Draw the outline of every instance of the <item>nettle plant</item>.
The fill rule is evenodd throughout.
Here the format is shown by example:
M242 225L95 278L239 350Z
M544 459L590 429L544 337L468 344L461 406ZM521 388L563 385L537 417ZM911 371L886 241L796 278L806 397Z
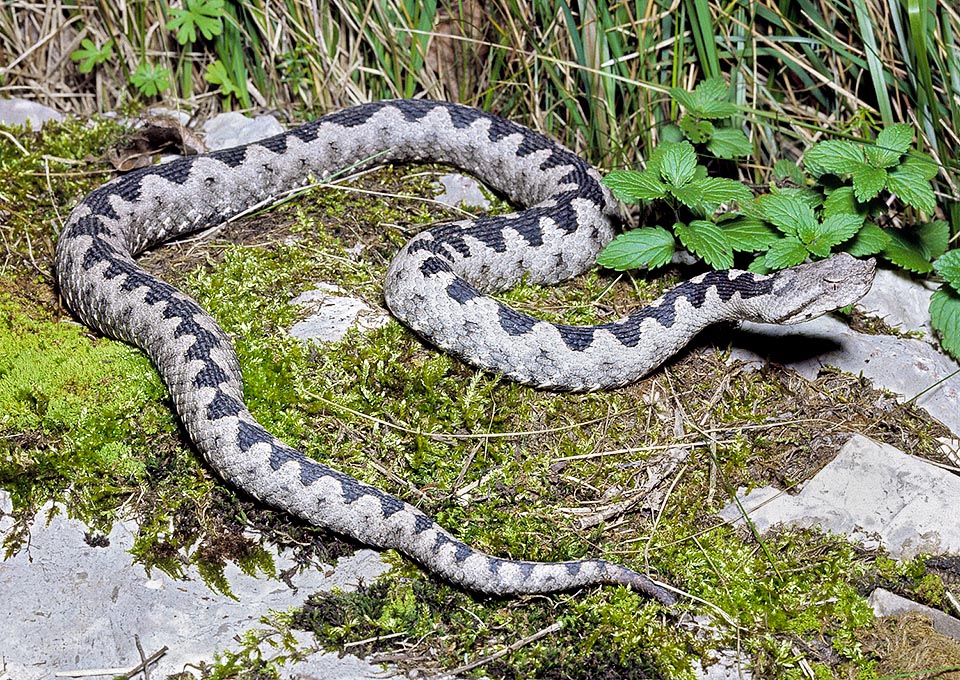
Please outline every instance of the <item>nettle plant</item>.
M167 18L164 28L174 35L180 46L191 48L201 39L211 41L223 35L225 25L234 20L226 10L224 0L184 0L182 8L167 7L165 11ZM170 87L172 75L170 70L151 62L144 56L131 73L125 71L130 83L145 97L155 97ZM81 48L71 53L70 58L77 63L80 73L88 73L98 66L111 60L114 55L114 40L109 40L99 45L89 38L81 40ZM221 93L226 97L235 96L242 99L244 94L238 80L223 59L216 59L205 68L204 79L209 83L220 86Z
M746 157L753 150L743 133L729 125L739 109L727 101L728 89L722 79L716 78L700 83L692 93L673 88L669 96L686 111L671 132L674 140L663 142L652 151L644 171L617 170L608 174L603 181L622 202L649 205L651 214L670 215L672 226L646 226L618 235L598 257L599 264L619 271L643 267L653 270L670 262L683 249L715 269L732 268L738 258L754 273L767 273L844 251L858 257L877 256L898 267L920 275L937 275L943 282L930 301L931 321L945 350L960 359L960 249L949 250L950 230L945 220L920 221L919 214L933 215L936 202L931 183L939 168L930 157L912 149L915 133L911 124L887 124L872 142L829 140L815 144L803 155L802 164L780 159L773 168L776 181L760 196L741 181L711 176L698 159L707 155L725 159ZM876 220L889 216L898 198L912 221L900 228L879 226Z

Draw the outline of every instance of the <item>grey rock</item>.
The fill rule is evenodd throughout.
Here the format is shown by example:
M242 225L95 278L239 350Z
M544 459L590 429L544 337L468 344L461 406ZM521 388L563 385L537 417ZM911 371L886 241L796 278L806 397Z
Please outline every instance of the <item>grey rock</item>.
M62 114L51 108L33 101L17 98L0 99L0 124L29 127L35 130L39 130L47 120L60 121L64 118Z
M443 189L436 197L439 202L455 207L472 207L486 209L490 207L490 202L484 194L478 181L471 177L456 173L450 173L440 177L439 182Z
M913 280L907 273L885 269L878 269L871 290L855 305L870 315L880 318L892 327L902 331L922 331L928 336L932 336L932 330L930 326L928 307L932 292L937 286L928 282Z
M304 293L291 300L290 303L305 307L313 312L308 318L295 324L289 331L292 336L305 341L335 342L343 339L349 329L355 327L362 331L370 331L388 324L391 318L384 309L375 310L359 299L335 294L341 292L338 287L326 284L321 284L315 289Z
M176 580L156 569L148 575L140 564L134 564L128 551L133 544L135 526L129 522L115 523L109 535L109 547L92 547L84 541L85 525L60 514L47 521L49 505L31 528L30 546L0 564L0 656L10 677L25 680L51 678L55 672L99 668L131 668L140 661L133 637L138 634L147 655L166 645L170 649L152 670L155 678L182 671L186 664L211 663L215 652L236 647L234 637L258 626L260 617L270 609L281 610L301 605L310 592L335 588L351 590L361 578L369 583L389 568L373 550L360 550L352 557L341 559L332 573L327 574L322 566L301 571L292 577L296 590L273 578L247 576L231 564L225 572L236 599L211 591L193 570L186 580ZM293 562L281 555L274 556L278 571L289 568ZM344 668L355 669L358 659L346 660ZM342 677L363 677L350 670ZM366 664L371 675L379 668ZM3 529L9 530L9 518L5 518ZM8 497L0 506L10 508Z
M206 145L211 150L224 149L261 140L267 137L283 132L283 127L273 116L263 115L251 118L236 112L228 112L217 115L202 126L206 134Z
M716 654L716 659L713 664L705 666L701 664L699 668L694 667L694 675L700 680L749 680L753 677L747 668L746 661L741 659L735 651L729 650L722 650Z
M960 433L960 375L956 374L960 365L924 341L884 335L868 335L856 332L837 319L825 316L806 323L790 326L744 323L732 336L731 358L759 364L767 359L791 368L809 379L815 378L822 366L832 366L870 378L875 386L889 390L908 400L920 394L915 403L956 433Z
M897 558L910 558L920 553L941 553L960 554L960 523L956 522L956 500L960 495L960 478L922 460L908 455L891 446L856 435L843 446L837 456L793 496L773 487L756 489L748 493L741 489L737 496L757 529L762 532L777 524L805 527L819 527L826 531L844 535L869 547L881 545ZM725 520L743 522L737 503L731 502L719 513Z
M941 611L912 601L881 588L876 588L868 598L868 602L873 608L876 616L896 616L907 613L914 612L921 614L931 620L934 629L944 635L960 640L960 620L948 615Z

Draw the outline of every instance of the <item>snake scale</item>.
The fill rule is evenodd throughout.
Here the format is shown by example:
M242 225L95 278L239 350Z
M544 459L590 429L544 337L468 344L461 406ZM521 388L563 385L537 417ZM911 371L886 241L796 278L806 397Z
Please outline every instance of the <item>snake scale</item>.
M306 182L349 168L386 163L431 161L450 164L474 175L524 209L512 214L435 225L413 238L390 265L383 292L392 314L434 345L480 368L538 387L580 391L616 387L635 381L682 348L701 329L720 320L796 323L858 300L870 287L874 264L843 255L764 276L736 270L710 272L678 285L650 305L622 319L586 328L543 322L505 306L488 295L519 283L553 284L588 270L618 225L618 205L593 168L559 144L523 126L466 106L421 100L398 100L361 105L335 112L290 131L249 145L179 159L124 175L91 192L73 209L56 245L56 272L63 300L87 326L140 347L158 368L192 443L220 476L256 499L374 547L395 548L434 573L469 590L496 595L549 592L596 584L624 584L667 604L676 600L667 587L626 567L598 559L543 563L497 558L462 543L413 506L309 458L268 433L244 406L240 366L227 335L192 298L142 270L134 256L173 237L214 225Z

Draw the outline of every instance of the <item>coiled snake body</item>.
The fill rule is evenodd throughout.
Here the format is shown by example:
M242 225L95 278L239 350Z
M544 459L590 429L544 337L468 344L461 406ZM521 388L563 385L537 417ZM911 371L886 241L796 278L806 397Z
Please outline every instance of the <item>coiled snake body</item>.
M594 169L562 146L524 127L471 108L440 102L401 100L350 107L264 141L147 168L113 180L84 198L73 210L56 246L56 271L63 299L86 325L142 348L158 368L193 444L223 478L260 500L374 547L398 549L437 574L468 589L491 594L541 593L600 583L626 584L668 604L674 595L648 577L604 560L540 563L497 558L469 548L409 504L304 456L263 429L244 406L240 369L230 341L214 320L193 299L147 273L133 261L138 253L169 238L218 223L306 181L365 163L432 161L447 163L473 174L526 209L508 216L486 217L434 226L411 240L389 266L384 295L393 314L433 344L477 366L535 386L586 391L628 384L656 367L711 322L744 319L793 324L855 301L869 289L874 264L842 256L764 276L739 271L711 272L681 284L649 306L621 320L592 327L574 327L543 322L510 309L486 295L521 282L552 284L586 271L615 232L618 206Z

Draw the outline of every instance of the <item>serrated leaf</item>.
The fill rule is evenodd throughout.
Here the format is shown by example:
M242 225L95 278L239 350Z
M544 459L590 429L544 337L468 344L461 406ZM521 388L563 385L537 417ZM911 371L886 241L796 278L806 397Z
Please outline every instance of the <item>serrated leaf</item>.
M737 251L760 251L772 244L780 238L776 231L760 219L739 216L735 219L726 223L721 227L732 250Z
M877 137L875 144L879 147L902 154L907 152L910 148L914 137L914 126L904 123L895 123L886 126L880 132Z
M864 153L861 146L852 142L841 140L828 140L814 145L804 154L804 164L808 171L818 177L824 174L833 174L842 177L852 172L854 164L864 162Z
M771 269L766 263L766 254L761 254L750 263L747 268L747 271L757 274L766 274L770 273Z
M852 178L855 196L860 202L866 202L876 197L886 184L887 172L884 168L875 168L866 163L856 163L852 173Z
M732 103L725 101L706 100L700 102L700 107L699 114L702 118L717 119L721 119L730 117L738 113L738 107Z
M947 251L949 246L950 232L949 224L945 221L941 220L936 220L919 225L916 229L916 234L926 253L931 261L940 257Z
M792 181L796 184L802 186L806 185L806 178L801 168L795 162L784 159L780 159L773 165L773 175L775 179L781 180L788 179Z
M669 123L662 128L661 135L662 144L680 143L685 139L680 127L672 123ZM657 152L655 148L654 153Z
M884 229L884 233L889 237L889 242L881 252L890 262L906 270L921 274L929 273L933 269L929 256L923 251L925 250L919 242L908 238L897 229Z
M745 134L738 128L715 128L712 136L706 147L714 156L724 159L730 159L748 155L753 152L753 148Z
M941 346L954 358L960 359L960 294L955 290L947 286L943 286L932 294L929 309L932 327L938 332Z
M789 236L796 236L801 226L810 229L815 228L816 219L812 208L795 195L780 193L782 194L769 194L762 196L757 199L763 218Z
M933 266L937 273L944 278L947 283L956 291L960 291L960 249L955 249L945 253L934 262Z
M753 192L745 185L739 181L715 177L706 177L693 181L693 184L700 188L703 203L713 205L735 201L741 204L749 202L753 197Z
M856 257L867 257L881 252L887 245L890 239L888 235L879 227L871 222L868 222L863 224L859 230L844 248L848 253Z
M697 181L692 181L682 186L670 188L670 193L674 196L684 205L698 213L706 213L703 203L703 193L701 187Z
M730 269L733 265L733 252L723 230L711 222L699 220L686 225L677 222L674 226L674 231L684 247L701 258L708 264L716 269Z
M902 154L897 152L875 146L867 146L864 149L866 159L870 166L881 169L893 167L898 164Z
M685 141L678 144L672 144L665 147L660 158L660 174L665 181L674 188L681 187L693 179L696 171L697 159L693 146Z
M599 255L597 262L602 266L621 271L640 267L657 268L670 261L676 248L674 236L663 227L643 227L619 235L610 242Z
M836 214L854 214L859 216L862 222L865 218L867 213L865 205L855 199L853 186L843 186L834 190L824 198L822 216L826 218Z
M908 161L890 170L887 177L886 186L888 190L896 195L907 204L919 209L928 214L932 214L936 207L936 199L929 181L925 176L923 169L917 163L912 163Z
M694 143L699 144L707 142L711 137L714 131L714 125L708 120L699 119L691 115L687 114L682 117L679 122L679 126L687 139Z
M833 247L853 237L857 233L863 221L856 215L840 213L836 214L816 225L813 229L803 228L798 231L798 236L810 252L819 257L826 257Z
M930 156L918 152L914 152L904 159L902 166L909 166L911 170L923 176L925 180L930 181L934 179L939 171L939 166Z
M726 82L722 77L715 76L706 79L698 83L694 90L695 94L701 102L714 101L727 101L728 98L729 88Z
M787 196L793 197L816 211L821 205L823 201L823 197L817 190L807 187L781 187L773 186L770 193L774 195Z
M628 170L614 170L603 178L603 183L610 188L618 199L628 203L636 203L642 200L652 200L664 197L667 191L667 185L660 181L658 175L650 171L639 172Z
M801 264L808 257L808 252L805 246L795 237L788 236L773 243L766 253L764 260L765 265L771 269L776 270Z
M678 87L672 87L668 89L669 96L672 100L687 111L694 114L699 113L699 102L695 94Z

